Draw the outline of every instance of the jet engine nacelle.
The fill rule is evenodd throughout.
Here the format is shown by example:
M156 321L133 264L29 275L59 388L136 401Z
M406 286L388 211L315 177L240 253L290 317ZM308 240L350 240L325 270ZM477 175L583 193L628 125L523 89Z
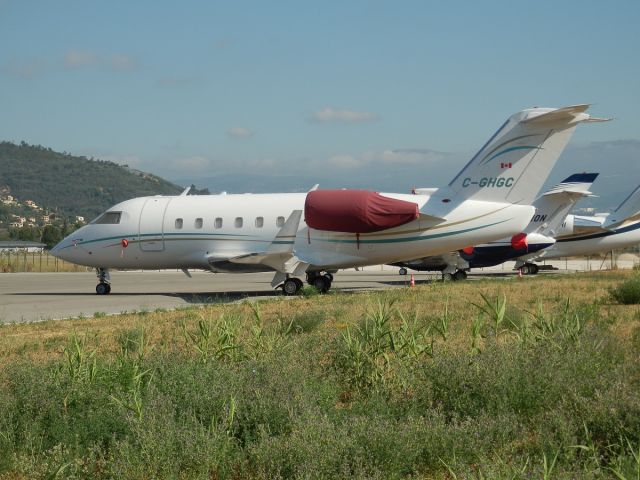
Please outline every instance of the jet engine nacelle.
M574 233L575 218L573 214L569 214L558 228L555 236L558 237L563 236L575 234Z

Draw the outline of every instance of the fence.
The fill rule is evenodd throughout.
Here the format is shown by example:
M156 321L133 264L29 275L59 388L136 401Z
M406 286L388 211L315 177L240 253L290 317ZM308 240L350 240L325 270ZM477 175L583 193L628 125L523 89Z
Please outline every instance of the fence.
M47 252L30 252L23 250L21 251L4 251L0 252L0 272L80 272L92 270L91 268L76 265L57 258Z

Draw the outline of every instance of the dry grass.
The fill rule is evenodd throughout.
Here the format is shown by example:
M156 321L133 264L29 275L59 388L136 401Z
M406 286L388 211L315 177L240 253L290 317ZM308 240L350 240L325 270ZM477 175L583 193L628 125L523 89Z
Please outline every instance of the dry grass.
M333 337L350 325L358 322L372 305L380 301L392 301L399 311L425 318L435 319L443 314L447 302L450 321L447 348L468 349L470 323L480 310L473 305L481 302L481 293L490 298L500 295L506 296L509 315L529 315L539 309L550 313L569 300L574 305L598 304L601 321L609 323L612 332L622 341L630 341L634 331L640 327L640 306L611 304L608 299L608 288L634 273L621 271L577 274L573 275L528 277L509 280L502 279L443 284L437 283L420 285L410 288L385 291L348 294L334 292L330 295L260 301L259 308L265 324L286 323L297 317L313 315L323 318L320 328L327 337ZM120 350L119 337L130 330L143 330L153 349L164 351L183 351L186 347L182 326L194 324L200 318L217 318L222 315L241 317L247 333L254 319L250 303L241 304L194 307L172 311L154 311L35 323L3 325L0 329L0 366L18 357L25 357L35 362L45 362L59 358L70 336L75 333L81 335L102 354L114 354Z
M0 272L5 273L28 272L78 272L92 270L92 269L71 263L58 259L47 252L40 253L16 252L12 253L4 252L0 254Z

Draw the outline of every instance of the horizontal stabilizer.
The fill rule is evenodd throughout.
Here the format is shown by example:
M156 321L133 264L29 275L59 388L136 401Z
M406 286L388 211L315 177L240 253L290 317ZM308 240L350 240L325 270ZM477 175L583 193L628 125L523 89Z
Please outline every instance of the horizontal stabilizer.
M588 190L598 176L598 173L578 173L570 176L543 194L543 196L548 196L560 193L571 194L576 194L580 196L589 196L594 195Z
M563 227L563 223L568 213L581 198L591 195L589 189L598 176L598 173L578 173L570 176L546 192L535 201L536 212L529 225L525 230L526 233L537 233L542 235L554 237L559 234Z
M560 123L571 123L575 121L580 121L584 119L579 119L579 115L585 112L590 106L590 104L580 104L556 109L524 120L523 123L528 124Z

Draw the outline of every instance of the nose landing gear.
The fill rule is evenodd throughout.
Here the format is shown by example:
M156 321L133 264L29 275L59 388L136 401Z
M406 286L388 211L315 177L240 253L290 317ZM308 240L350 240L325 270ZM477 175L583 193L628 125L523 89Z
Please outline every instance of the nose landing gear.
M110 275L108 269L100 267L96 269L96 274L98 278L99 282L96 288L96 295L105 295L111 293L110 279Z

